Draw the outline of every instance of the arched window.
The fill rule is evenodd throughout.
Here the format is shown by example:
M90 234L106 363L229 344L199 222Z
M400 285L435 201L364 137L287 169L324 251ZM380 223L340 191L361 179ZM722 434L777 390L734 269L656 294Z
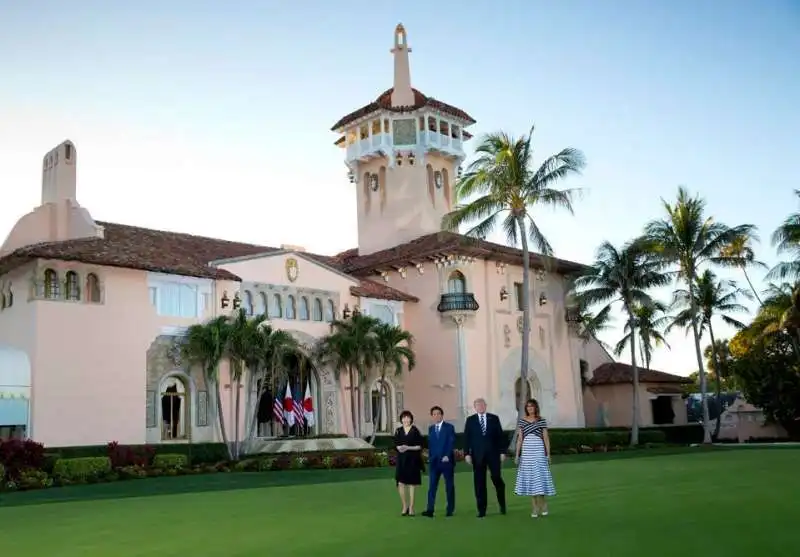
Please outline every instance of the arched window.
M100 282L96 274L92 273L88 273L86 281L86 293L88 302L99 303L101 300L101 293Z
M267 295L262 292L258 293L256 309L256 314L261 315L268 315L268 311L267 308L268 304L267 299Z
M161 393L161 422L162 440L188 439L189 427L189 399L187 386L180 377L170 377L165 383Z
M296 303L295 298L292 294L287 297L287 302L285 310L285 318L291 320L296 318Z
M312 317L314 321L323 321L323 311L322 300L319 298L315 298L313 304L313 308Z
M245 290L244 293L243 307L246 315L253 315L253 299L252 294L249 290Z
M392 430L393 418L391 399L391 389L388 383L379 379L373 384L370 395L370 416L377 432L386 433Z
M528 381L528 391L525 396L528 398L532 398L536 399L540 406L540 413L542 404L541 397L541 386L537 376L534 372L529 372ZM520 409L520 397L523 396L521 392L523 384L522 382L522 378L517 378L515 381L515 402L518 413Z
M66 274L66 296L67 300L75 301L80 300L80 288L78 276L76 272L72 271L68 271Z
M453 271L450 275L448 279L448 293L458 294L462 294L466 292L466 280L463 274L459 271Z
M309 320L310 315L308 298L304 296L300 297L299 318L301 320Z
M269 318L282 318L283 314L283 307L281 295L277 293L273 295L273 303L269 307Z
M44 298L53 299L59 298L60 294L60 286L58 280L58 275L56 271L52 269L46 269L44 273Z
M327 322L332 322L335 318L335 305L333 300L327 300L325 307L325 313L324 320Z

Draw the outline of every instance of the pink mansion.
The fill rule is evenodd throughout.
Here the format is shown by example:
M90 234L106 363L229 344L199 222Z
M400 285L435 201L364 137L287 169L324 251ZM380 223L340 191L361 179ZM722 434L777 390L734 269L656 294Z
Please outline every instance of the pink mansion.
M355 309L410 330L416 338L417 370L390 380L388 401L381 402L376 381L363 387L363 431L392 431L400 409L408 408L424 423L431 404L444 406L446 417L460 427L475 397L483 396L507 427L515 422L521 343L521 251L440 231L441 218L454 204L453 185L459 174L473 118L462 110L412 89L405 29L399 25L394 34L394 86L333 125L357 194L358 247L333 255L314 254L296 246L262 246L98 221L79 203L77 185L78 148L66 140L43 157L41 204L18 221L0 249L0 436L25 435L50 446L103 444L113 440L129 444L219 440L214 411L232 415L232 392L227 368L221 369L222 409L215 408L201 370L187 369L172 346L187 326L242 308L255 314L266 313L274 326L289 330L308 348L328 332L330 320L345 318ZM592 383L592 370L617 366L596 341L584 342L571 335L565 317L565 274L581 269L579 264L559 260L552 272L544 272L534 255L533 299L530 382L544 413L555 426L578 427L594 421L602 400L584 408L584 379ZM348 388L328 369L316 369L309 377L315 405L317 433L350 433ZM165 414L163 401L167 391L182 398L180 416ZM254 393L244 393L247 407L259 404Z

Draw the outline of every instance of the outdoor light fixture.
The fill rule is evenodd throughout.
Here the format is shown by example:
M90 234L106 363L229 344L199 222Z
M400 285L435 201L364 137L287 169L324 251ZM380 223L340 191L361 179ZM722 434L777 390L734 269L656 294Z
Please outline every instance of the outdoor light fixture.
M351 313L350 308L349 310L349 306L346 302L342 311L342 318L345 320L349 318Z
M350 183L354 183L355 181L355 177L353 172L351 171L349 172L348 173L348 178Z
M239 293L237 292L234 297L233 302L233 309L238 309L241 305L241 299Z
M224 291L221 300L221 308L225 309L229 306L230 302L227 291Z
M409 153L408 158L409 165L413 166L415 162L415 156L413 153Z
M500 299L501 301L505 301L509 296L508 292L505 286L502 286L500 290Z
M361 314L360 309L358 305L356 305L353 310L352 315L353 313L353 317L359 316Z
M539 305L542 306L546 305L547 301L547 297L543 292L539 297Z

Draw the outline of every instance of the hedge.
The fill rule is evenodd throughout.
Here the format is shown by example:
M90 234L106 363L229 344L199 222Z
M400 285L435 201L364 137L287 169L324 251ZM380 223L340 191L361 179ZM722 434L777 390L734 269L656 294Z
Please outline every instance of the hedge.
M572 448L579 448L579 446L626 445L630 444L630 428L553 428L549 430L552 451L555 453L568 451ZM703 442L703 430L700 424L690 424L688 425L650 427L640 428L639 444L656 443L665 443L679 445L687 445ZM383 435L376 438L373 444L377 448L388 449L394 446L392 436ZM456 432L456 447L464 447L463 432ZM514 431L506 431L509 441Z

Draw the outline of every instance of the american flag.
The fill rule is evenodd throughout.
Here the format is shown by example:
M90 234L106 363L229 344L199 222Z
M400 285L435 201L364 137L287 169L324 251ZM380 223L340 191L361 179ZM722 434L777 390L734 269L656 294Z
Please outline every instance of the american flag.
M275 421L283 425L284 423L283 403L279 397L276 397L274 402L273 409L273 417Z
M303 402L297 399L293 399L293 413L295 417L295 423L302 428L304 421L304 413L302 403Z

